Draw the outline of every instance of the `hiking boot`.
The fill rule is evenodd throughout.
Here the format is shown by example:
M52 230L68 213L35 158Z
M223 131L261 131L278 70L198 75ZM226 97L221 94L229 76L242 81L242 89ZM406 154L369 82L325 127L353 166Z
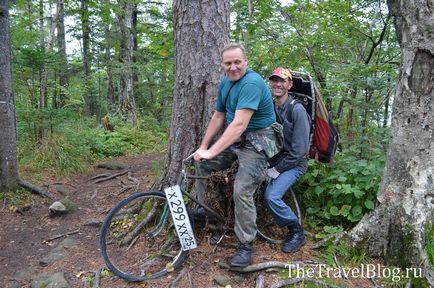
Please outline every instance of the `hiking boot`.
M305 237L303 229L300 224L296 221L291 223L288 226L289 231L289 235L288 236L284 242L282 247L282 251L286 253L293 253L298 251L305 243Z
M249 266L252 262L252 257L253 247L252 242L247 242L249 243L240 243L237 248L237 250L235 254L231 260L230 265L232 267L244 267Z

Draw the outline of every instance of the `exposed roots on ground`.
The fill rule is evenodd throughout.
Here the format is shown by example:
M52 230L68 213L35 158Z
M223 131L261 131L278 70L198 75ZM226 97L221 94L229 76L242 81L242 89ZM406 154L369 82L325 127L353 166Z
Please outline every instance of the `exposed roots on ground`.
M158 202L154 202L154 203L151 209L147 215L145 219L143 219L141 223L136 226L134 230L129 233L125 238L123 238L121 245L130 245L130 244L133 240L137 238L144 226L145 226L152 220L155 215L157 211L158 206Z
M322 240L320 241L319 241L313 245L312 246L313 249L319 249L325 246L328 241L333 240L333 245L336 245L346 234L347 236L347 232L343 231L345 232L341 232L330 235Z
M41 196L46 197L52 200L56 200L56 197L54 196L49 192L44 190L40 187L34 185L22 179L19 179L19 185L22 187L35 194L37 194Z
M108 174L103 174L105 175L101 177L97 177L97 178L101 178L92 182L95 184L107 181L123 175L128 173L129 171L130 170L125 170L123 171L118 173L112 174L106 175ZM92 178L95 179L96 176Z
M311 282L320 287L330 287L339 288L342 286L339 286L314 279L315 278L290 278L283 280L276 283L269 287L272 288L276 288L285 287L288 285L294 285L300 282L305 281Z

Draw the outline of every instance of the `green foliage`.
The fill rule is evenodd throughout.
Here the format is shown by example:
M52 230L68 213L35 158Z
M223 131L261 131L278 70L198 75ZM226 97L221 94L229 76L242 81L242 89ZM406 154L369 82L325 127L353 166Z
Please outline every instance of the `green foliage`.
M302 178L297 185L296 191L303 191L302 206L306 209L308 221L313 227L320 226L336 226L341 225L345 228L354 225L354 223L360 220L367 211L374 209L376 193L378 189L381 178L385 155L383 150L377 150L371 153L376 153L368 159L361 159L356 157L357 153L352 148L337 154L333 166L324 165L312 160L309 163L309 171ZM331 231L324 230L324 234L331 234L337 232L332 229L328 229Z
M113 118L112 124L116 127L115 132L111 132L100 129L93 131L91 135L82 135L82 137L86 138L86 144L91 150L93 155L97 156L98 158L113 157L129 154L152 153L162 153L166 147L166 142L161 140L166 137L166 133L157 126L151 127L148 121L141 121L140 127L134 127L130 124L118 118Z
M19 206L24 204L28 202L31 198L31 193L24 189L20 188L15 191L0 193L0 202L5 202L11 207Z
M350 246L343 241L341 241L336 244L330 243L325 247L323 252L320 257L324 257L324 259L327 265L334 267L336 264L336 260L339 260L340 264L343 266L359 265L370 261L369 257L368 257L366 252L359 248L355 248Z
M48 130L41 142L36 142L28 135L32 135L34 129L26 122L20 122L18 126L19 130L18 155L21 173L29 177L34 178L41 174L53 176L58 176L85 171L91 163L99 159L133 154L150 153L163 153L166 147L166 135L167 127L159 125L156 121L148 117L143 117L138 127L134 127L119 118L112 117L111 121L115 128L113 132L106 131L101 126L96 124L92 119L73 115L72 111L58 110L56 113L50 114L52 118L35 117L41 121L41 126ZM26 113L28 110L21 110L20 113Z
M430 262L433 267L434 265L434 225L427 225L426 230L426 234L425 238L426 244L426 252L428 256Z

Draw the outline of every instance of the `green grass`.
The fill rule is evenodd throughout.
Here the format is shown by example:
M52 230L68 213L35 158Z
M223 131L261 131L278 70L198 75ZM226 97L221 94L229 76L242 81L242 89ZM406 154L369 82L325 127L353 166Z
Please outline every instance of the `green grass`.
M27 125L21 124L18 145L19 172L21 177L38 183L47 177L59 177L84 172L90 169L93 163L105 159L127 155L137 155L151 153L164 153L167 145L167 138L166 127L148 119L143 120L139 126L135 127L118 118L113 118L112 122L115 128L113 132L106 131L91 119L84 118L66 119L61 118L51 129L47 129L44 137L38 144L34 140L33 130Z

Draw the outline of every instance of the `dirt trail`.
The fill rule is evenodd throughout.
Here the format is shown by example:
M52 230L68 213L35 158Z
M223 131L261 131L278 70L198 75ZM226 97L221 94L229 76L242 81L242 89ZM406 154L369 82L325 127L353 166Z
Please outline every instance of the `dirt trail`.
M4 206L0 207L0 287L29 287L32 280L42 273L62 272L70 287L92 287L88 281L98 271L104 267L103 259L100 255L98 244L99 226L94 223L102 220L110 208L132 191L130 190L118 195L128 180L127 174L96 184L92 177L105 173L115 174L119 172L97 168L89 173L51 181L49 188L52 193L60 198L53 185L61 182L66 189L68 198L78 206L77 212L57 217L50 217L47 210L52 201L38 196L31 197L30 209L23 209L20 213L11 211ZM254 287L258 275L264 275L267 286L281 280L279 273L256 272L243 274L229 271L221 267L220 263L228 260L235 250L231 245L236 243L235 237L225 238L226 245L215 247L208 244L209 234L200 232L199 247L191 252L183 270L184 274L177 287L219 287L214 279L218 275L227 276L238 281L231 287ZM308 244L300 251L291 255L282 253L263 241L255 241L254 263L273 261L293 261L314 260L313 253ZM139 190L146 190L151 184L151 165L154 160L158 160L158 156L148 156L122 157L115 160L129 166L130 175L140 181ZM106 276L100 279L99 287L143 287L143 284L129 283L119 278ZM72 243L63 246L68 255L49 264L43 259L60 245L66 238L72 239ZM166 287L175 279L176 274L147 283L147 287ZM359 282L355 287L368 287Z

